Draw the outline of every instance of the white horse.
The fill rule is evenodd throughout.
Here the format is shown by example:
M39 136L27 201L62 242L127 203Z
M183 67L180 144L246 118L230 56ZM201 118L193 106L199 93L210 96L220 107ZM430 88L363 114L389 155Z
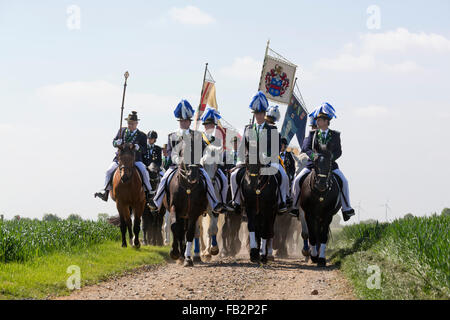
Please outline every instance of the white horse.
M212 208L208 205L207 211L198 218L194 240L194 262L198 262L201 261L201 256L205 260L209 261L213 255L217 255L219 252L219 248L217 240L219 216L212 213ZM219 156L221 155L220 148L215 146L209 145L205 153L200 162L203 167L212 181L217 198L221 199L222 196L220 191L220 187L223 182L219 176L218 169ZM207 240L205 245L204 232L207 228ZM223 186L227 191L228 185Z

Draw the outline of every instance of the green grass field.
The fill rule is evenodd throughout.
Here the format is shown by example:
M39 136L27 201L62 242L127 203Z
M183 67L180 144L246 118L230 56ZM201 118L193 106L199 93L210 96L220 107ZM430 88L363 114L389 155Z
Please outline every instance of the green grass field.
M81 286L96 283L108 278L145 265L152 265L164 263L168 258L169 247L142 247L138 249L121 247L120 234L119 228L102 221L71 221L65 220L49 222L41 221L22 220L18 221L0 221L0 299L43 299L60 295L65 295L71 292L67 287L66 282L73 273L67 272L69 266L78 266L80 271Z
M397 220L391 223L376 224L361 224L343 227L342 231L335 234L330 244L331 259L342 267L341 268L354 285L356 294L363 299L450 299L450 242L449 238L450 216L434 216L432 217L415 217ZM381 280L380 287L369 289L367 282L373 273L368 271L368 266L374 266L381 271Z

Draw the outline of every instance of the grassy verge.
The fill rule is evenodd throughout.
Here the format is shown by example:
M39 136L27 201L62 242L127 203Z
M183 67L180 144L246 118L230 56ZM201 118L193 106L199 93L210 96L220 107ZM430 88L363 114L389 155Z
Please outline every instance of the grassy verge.
M27 261L21 262L0 263L0 299L44 299L50 296L67 295L71 292L66 285L66 281L72 274L67 273L67 268L72 265L79 266L81 273L81 286L96 283L115 275L119 275L129 270L145 265L162 264L168 257L169 247L142 247L137 250L130 247L122 249L119 241L107 241L100 244L67 252L56 252Z
M450 256L449 245L450 217L437 216L437 217L419 217L397 220L392 223L376 224L362 224L345 227L342 231L334 234L329 246L332 260L339 265L344 273L353 283L357 296L362 299L450 299ZM376 286L374 271L378 269L380 273L380 285Z

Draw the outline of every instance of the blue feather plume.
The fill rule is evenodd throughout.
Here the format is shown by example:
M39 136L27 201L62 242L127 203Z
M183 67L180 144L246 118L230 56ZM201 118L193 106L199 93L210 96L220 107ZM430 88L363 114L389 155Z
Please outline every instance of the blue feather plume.
M252 100L249 106L250 109L256 112L265 112L267 109L269 105L268 101L266 97L263 92L259 91L252 99Z
M191 119L194 114L194 110L188 101L184 99L182 99L174 111L174 114L176 118L181 119Z

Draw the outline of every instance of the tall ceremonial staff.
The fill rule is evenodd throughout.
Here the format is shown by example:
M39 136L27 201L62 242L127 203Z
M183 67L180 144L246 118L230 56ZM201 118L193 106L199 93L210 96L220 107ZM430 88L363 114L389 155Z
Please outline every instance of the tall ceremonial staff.
M123 93L123 95L121 109L120 123L119 132L121 132L122 126L123 114L124 106L125 96L127 84L127 80L129 76L129 72L127 70L124 75L125 79Z
M270 39L268 39L265 52L263 63L263 66L261 72L260 80L257 91L260 87L262 82L264 69L266 64L266 60L269 48L270 43ZM254 124L255 116L253 115L251 122L252 126Z

